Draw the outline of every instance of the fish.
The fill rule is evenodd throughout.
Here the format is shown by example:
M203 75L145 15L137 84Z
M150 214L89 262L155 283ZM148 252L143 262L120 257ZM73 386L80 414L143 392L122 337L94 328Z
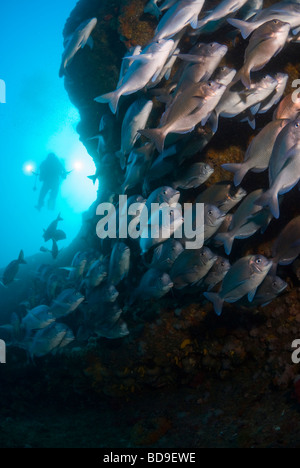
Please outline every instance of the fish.
M260 306L264 307L271 303L275 299L287 288L288 284L283 280L279 277L271 274L268 274L265 279L262 283L258 288L255 296L251 304L248 300L241 303L247 306L256 307Z
M91 293L87 296L88 304L91 306L95 305L99 306L99 304L111 304L115 302L119 296L119 293L113 284L105 284L99 288L93 289Z
M253 128L255 128L255 120L254 115L259 111L261 103L267 99L274 91L278 83L273 77L266 75L266 76L254 83L252 83L249 89L246 88L238 90L231 86L227 88L220 101L210 116L209 123L214 132L217 132L219 117L227 118L231 118L239 116L246 112L246 119Z
M250 255L240 259L230 268L223 281L219 293L206 292L204 295L206 299L213 303L216 314L220 316L223 308L224 302L230 303L234 303L247 295L250 303L253 301L258 287L263 281L269 272L272 266L272 261L260 255Z
M71 266L72 267L60 267L61 270L69 271L68 281L74 282L81 279L84 273L88 263L87 253L79 251L75 255L72 261Z
M234 214L228 232L216 235L216 240L223 243L227 255L230 255L233 245L235 239L245 239L250 237L255 234L258 230L262 228L265 230L268 225L272 220L272 216L267 209L264 216L256 217L256 214L262 211L262 208L254 203L260 198L264 191L260 189L249 194L242 202Z
M187 133L193 131L197 124L205 125L212 112L217 105L225 91L226 87L221 84L210 81L209 82L191 83L187 86L183 92L179 93L168 107L161 120L159 128L141 130L140 133L147 138L154 142L157 149L160 153L163 151L166 137L170 133Z
M244 39L248 38L254 31L265 23L269 21L276 20L280 20L290 24L292 30L297 29L300 25L300 5L298 4L286 1L282 1L265 9L260 12L254 17L252 18L251 22L248 22L233 18L227 20L229 24L239 29Z
M114 247L110 258L108 279L108 283L116 287L123 279L127 277L130 269L130 259L131 255L130 248L126 244L122 242L117 242Z
M131 66L133 62L129 57L138 55L142 52L142 48L141 46L137 46L129 49L127 53L125 54L124 59L122 62L120 71L118 85L117 85L118 87L121 83L130 66ZM129 58L126 60L127 56Z
M222 60L228 51L228 46L214 42L208 44L204 43L200 43L193 47L188 54L178 54L178 58L187 63L184 68L175 93L181 89L181 85L187 80L193 81L194 83L198 83L201 81L208 81L211 77Z
M205 183L214 172L214 170L208 163L196 163L190 166L185 170L181 169L172 185L176 189L181 189L185 190L198 188L200 186Z
M63 77L66 73L66 69L70 64L76 54L80 48L84 48L88 44L93 49L93 41L91 37L91 33L95 28L97 24L97 18L93 18L87 20L83 22L79 25L71 36L67 41L66 45L65 50L62 57L62 61L59 73L59 77Z
M246 4L239 10L237 15L239 20L240 19L244 21L248 21L250 19L262 10L264 2L264 0L248 0Z
M52 240L57 242L63 240L65 240L67 237L65 232L61 230L56 229L52 237Z
M242 188L236 189L232 183L227 181L223 181L215 184L209 187L196 198L195 203L211 204L219 208L222 212L226 214L234 208L248 193Z
M48 300L52 301L57 295L57 291L62 289L63 283L64 283L63 278L55 273L52 274L51 273L47 280L46 288Z
M235 186L239 186L242 182L244 178L249 171L256 173L263 172L268 169L274 146L278 136L283 129L289 122L289 120L275 120L266 125L252 141L247 150L243 163L230 164L230 163L221 165L227 171L234 173L234 182Z
M131 56L130 58L133 62L115 91L95 98L95 101L99 103L108 103L113 114L116 113L120 97L123 95L130 95L144 88L151 80L155 81L169 57L170 52L174 46L174 42L171 38L170 40L163 40L159 42L153 42L144 49L140 55ZM128 60L129 56L124 59Z
M274 267L272 271L275 273L278 265L289 265L296 260L300 253L300 216L297 216L290 221L285 227L279 235L275 241L272 248L272 259Z
M225 218L225 213L215 206L210 204L205 204L204 209L204 241L206 242L214 236L214 235L218 230L223 222Z
M28 332L32 330L36 330L45 328L55 321L55 318L51 312L49 306L44 305L40 305L33 309L28 311L27 312L26 316L22 318L21 324L26 330Z
M151 210L151 205L155 204L159 204L160 205L164 203L165 203L171 206L171 205L175 205L179 202L180 196L181 196L180 191L174 189L174 188L167 186L163 186L158 188L151 193L147 199L145 206L149 213Z
M218 68L213 76L213 80L227 87L230 83L231 84L238 70L225 66L222 67Z
M208 274L205 278L203 282L203 286L207 291L211 291L216 286L223 281L224 278L229 270L231 266L229 260L222 257L218 257Z
M293 94L294 93L291 93L286 96L280 103L276 110L274 111L273 120L280 119L284 119L295 120L297 117L300 111L300 98L294 99Z
M205 0L180 0L173 5L163 17L160 21L157 27L153 41L160 41L163 39L167 39L171 38L179 32L189 25L194 29L196 29L199 15L203 7Z
M130 301L131 305L138 300L142 300L142 301L155 299L157 300L168 294L173 287L173 283L169 275L165 272L152 268L144 274L141 280L139 285L133 292Z
M274 91L261 105L258 113L263 114L269 111L273 106L278 104L280 101L285 91L288 82L289 76L289 75L282 73L277 73L274 78L275 78L278 83Z
M42 357L61 348L65 346L75 339L72 330L66 325L62 323L54 322L47 327L40 330L36 333L31 342L28 349L28 350L32 360L35 357Z
M278 199L279 195L284 195L297 185L300 180L300 142L289 150L285 158L285 164L272 183L269 189L258 199L256 203L260 206L268 206L276 219L279 219L280 215L279 201Z
M85 278L83 283L85 284L88 289L92 289L97 287L107 278L108 274L108 265L106 259L105 259L101 256L99 259L92 263Z
M52 240L52 250L46 249L48 248L42 247L41 246L40 251L46 253L51 253L53 259L55 260L58 256L60 252L58 248L57 242L53 239Z
M151 268L166 272L170 271L175 261L178 257L184 250L183 246L178 240L174 239L169 239L163 244L161 244L155 248L153 254L151 262L149 266Z
M46 230L44 228L44 232L43 237L45 241L46 242L54 238L56 238L55 237L57 233L57 227L59 222L64 220L61 218L61 214L59 212L59 214L55 220L50 224Z
M16 275L17 275L19 270L19 266L22 264L27 264L27 263L24 258L24 253L21 249L18 259L11 262L5 269L3 275L2 280L0 283L5 287L6 287L15 280Z
M84 300L84 296L74 289L66 289L61 292L57 298L53 301L50 307L50 311L55 318L59 318L64 317L75 311Z
M300 118L297 118L293 121L291 121L283 127L282 131L278 135L274 145L269 165L269 181L271 185L275 179L278 175L285 164L287 155L289 151L294 146L299 143L300 139Z
M116 124L115 117L110 113L106 113L101 116L99 126L99 130L98 134L87 139L88 141L93 140L98 140L97 152L101 159L102 159L105 154L113 152L115 147L115 128ZM91 177L93 181L93 176L89 176L90 179Z
M115 323L113 327L107 328L106 329L103 325L99 330L97 328L96 331L97 336L103 337L107 339L118 339L123 338L129 335L129 332L127 324L122 320L120 319L119 321Z
M207 274L212 268L218 257L207 247L196 250L184 250L175 261L170 272L170 276L174 284L174 289L182 289L188 286L193 286L198 284Z
M125 166L126 156L130 153L136 142L140 138L140 134L137 130L145 128L148 119L153 107L153 103L151 100L147 100L143 98L140 98L133 103L128 109L126 113L122 124L121 135L121 149L118 154L121 164L122 170Z
M251 37L250 41L245 53L244 65L243 66L234 79L234 82L241 80L243 84L246 88L250 89L251 85L251 72L258 71L262 69L272 58L280 53L287 41L290 30L290 24L279 20L280 19L274 19L263 24L257 28Z
M144 207L145 207L146 201L141 195L135 195L128 198L127 203L119 213L119 238L121 233L128 233L129 238L133 239L136 232L140 223L141 214Z
M182 228L183 222L182 209L177 207L171 208L166 205L166 209L152 211L148 224L147 226L142 225L141 228L140 247L142 254L144 254L154 247L166 241L178 231L181 238L182 234L179 230Z
M151 165L153 160L155 149L153 143L146 143L145 145L137 149L133 149L128 158L126 166L125 180L121 188L121 192L124 194L130 189L142 184L147 173L147 172Z
M200 32L202 28L207 25L207 23L221 20L235 13L244 6L247 2L247 0L222 0L210 13L198 22L197 27L197 32Z

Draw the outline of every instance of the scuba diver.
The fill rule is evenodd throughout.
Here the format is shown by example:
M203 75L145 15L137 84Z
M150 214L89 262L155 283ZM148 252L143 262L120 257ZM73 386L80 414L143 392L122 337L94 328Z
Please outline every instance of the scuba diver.
M48 210L54 210L55 208L56 200L59 190L61 184L66 178L69 173L67 172L57 156L53 153L50 153L45 160L41 163L40 168L39 174L35 174L43 184L41 188L38 203L36 207L40 212L45 203L45 198L49 192L48 205Z

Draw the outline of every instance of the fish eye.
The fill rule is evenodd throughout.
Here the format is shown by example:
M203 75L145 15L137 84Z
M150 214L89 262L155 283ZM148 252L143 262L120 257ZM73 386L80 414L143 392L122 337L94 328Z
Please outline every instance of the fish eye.
M257 258L259 259L256 259L256 264L261 264L262 263L262 259L261 258Z
M162 192L164 193L165 196L167 193L167 191Z
M299 128L300 124L298 121L295 125L295 128Z
M272 283L273 287L276 287L277 286L277 282L275 281Z
M210 209L208 212L209 215L212 215L213 213L212 209L211 211Z
M221 262L221 266L224 267L225 265L225 263L223 262Z

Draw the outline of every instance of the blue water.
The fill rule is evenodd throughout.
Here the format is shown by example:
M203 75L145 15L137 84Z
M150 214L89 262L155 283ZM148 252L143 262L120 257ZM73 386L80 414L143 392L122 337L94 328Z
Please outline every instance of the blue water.
M95 199L96 190L92 183L86 176L95 173L95 168L83 145L79 141L76 129L79 119L78 111L71 105L62 80L58 76L63 45L62 31L67 18L76 4L76 0L57 0L42 2L38 0L16 0L12 2L2 2L0 20L1 52L0 77L6 84L6 104L0 104L0 205L1 221L0 244L0 268L18 256L20 249L24 249L25 256L35 254L43 244L42 233L60 210L65 221L61 225L68 237L67 241L60 243L60 248L68 244L76 234L80 226L82 211L86 210ZM50 151L55 153L64 160L67 171L74 170L62 187L55 212L50 212L45 209L39 214L35 208L39 191L33 192L35 177L26 172L26 166L31 165L37 168Z

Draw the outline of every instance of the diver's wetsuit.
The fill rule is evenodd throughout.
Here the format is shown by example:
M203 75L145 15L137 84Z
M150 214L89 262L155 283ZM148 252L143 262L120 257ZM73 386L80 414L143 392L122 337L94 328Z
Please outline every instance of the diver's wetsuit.
M44 206L45 198L49 192L48 207L49 211L55 209L56 200L62 180L66 178L67 173L63 165L59 160L54 154L49 154L46 160L41 164L40 169L40 174L39 179L43 184L40 192L38 204L36 208L39 210Z

